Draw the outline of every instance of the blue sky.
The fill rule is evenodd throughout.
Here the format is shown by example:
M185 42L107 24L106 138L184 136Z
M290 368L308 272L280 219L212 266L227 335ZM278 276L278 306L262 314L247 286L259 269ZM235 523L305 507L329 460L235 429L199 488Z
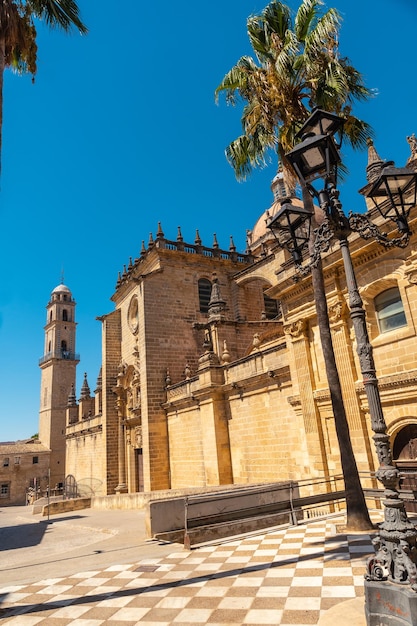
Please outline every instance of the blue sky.
M185 240L193 242L198 227L204 245L211 245L215 232L221 247L227 248L231 234L239 251L245 250L245 234L271 202L270 184L276 165L255 173L244 183L238 183L224 156L224 147L240 133L240 110L214 102L213 90L241 55L251 53L246 33L246 17L265 8L266 0L219 0L192 9L186 0L151 2L125 0L118 11L110 0L79 0L82 16L90 31L86 38L38 28L38 71L34 85L29 76L19 77L6 71L4 93L2 171L0 197L1 236L0 345L0 441L26 438L38 430L40 375L38 360L43 354L45 310L52 289L61 282L61 271L77 302L77 351L81 356L77 377L77 398L85 370L92 390L95 386L101 359L101 327L96 317L114 309L111 300L118 272L136 255L161 221L166 238L175 239L180 225ZM344 15L339 48L365 76L367 86L378 90L378 97L357 107L356 114L371 123L375 131L375 144L380 156L404 166L410 151L405 137L416 131L415 33L417 26L416 0L335 0L326 4L336 8ZM340 191L345 210L363 211L363 200L356 192L365 182L366 153L344 152L350 175ZM296 10L299 1L290 0L288 4Z

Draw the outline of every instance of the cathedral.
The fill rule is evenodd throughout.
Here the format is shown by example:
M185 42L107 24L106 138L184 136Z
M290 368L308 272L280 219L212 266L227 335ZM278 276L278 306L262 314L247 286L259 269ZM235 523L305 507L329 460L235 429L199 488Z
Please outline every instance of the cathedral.
M53 290L47 308L44 354L40 361L41 377L40 441L51 449L51 483L71 485L79 495L103 495L248 484L331 477L341 474L340 458L318 327L310 275L294 280L296 270L288 252L280 247L268 226L286 194L281 174L272 183L273 203L247 234L247 252L238 254L232 239L228 250L220 249L215 236L211 248L203 245L197 232L194 243L184 242L180 228L174 236L166 237L160 224L138 258L131 259L118 279L112 298L114 309L100 318L102 326L102 366L92 393L85 373L79 399L76 395L76 304L70 289L62 283ZM354 266L367 317L369 335L372 343L382 402L394 459L405 471L414 469L417 456L417 365L415 357L417 325L417 233L412 234L407 248L385 248L352 232L349 239ZM323 254L323 271L332 338L358 471L368 473L378 468L367 404L347 302L347 287L338 243ZM383 164L374 147L370 145L367 171L368 183ZM368 215L383 228L388 228L368 205ZM417 208L410 213L410 231L416 231ZM407 166L417 170L416 154L412 152ZM302 201L292 197L294 205Z

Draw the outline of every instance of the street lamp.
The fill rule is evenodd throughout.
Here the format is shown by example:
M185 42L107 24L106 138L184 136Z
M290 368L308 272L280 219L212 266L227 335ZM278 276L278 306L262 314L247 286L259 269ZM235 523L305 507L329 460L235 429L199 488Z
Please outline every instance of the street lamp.
M344 119L328 111L315 107L309 117L304 123L296 135L296 138L303 139L304 136L310 133L317 135L330 135L335 139L337 133L339 133L339 141L335 142L338 148L340 148L342 143L344 123Z
M293 243L286 247L291 251L300 275L305 275L320 262L322 252L329 249L332 237L338 239L344 264L349 298L350 314L356 337L359 361L368 403L377 456L380 465L375 475L384 487L384 520L379 526L379 532L374 541L377 553L368 561L365 579L366 614L368 626L376 626L382 623L392 626L417 623L417 531L408 518L398 491L399 473L393 463L379 391L371 345L369 340L363 304L359 292L348 243L348 236L353 230L366 239L373 237L386 247L406 247L410 234L408 223L409 210L416 204L417 184L417 173L388 164L366 195L372 199L382 216L392 220L397 224L400 237L391 237L384 233L365 215L352 213L347 216L343 213L336 184L335 170L340 162L340 155L331 134L324 134L318 120L322 113L315 111L311 117L316 116L312 123L308 119L304 127L315 129L315 137L311 134L286 155L300 181L319 202L324 215L323 223L316 229L314 246L310 253L310 260L304 267L300 258L301 249L294 255L295 241L300 241L296 232L286 233L287 239ZM318 178L324 179L324 186L319 192L313 187L312 181ZM298 226L298 219L287 218L287 224ZM276 219L272 225L279 230L282 228L280 220Z
M411 171L406 168L396 168L390 165L383 169L379 178L375 182L367 195L374 202L375 206L383 217L396 222L399 232L409 234L408 219L410 209L416 205L416 196L417 192L416 177L416 173Z
M331 135L325 134L317 134L310 132L304 136L302 141L285 156L291 163L299 179L304 183L312 181L316 178L329 177L335 178L337 165L341 159L335 143Z
M267 224L268 228L278 233L277 238L280 245L290 251L296 264L302 263L302 250L308 242L310 237L311 211L306 208L294 205L290 199L286 199L281 204L281 208L277 213Z

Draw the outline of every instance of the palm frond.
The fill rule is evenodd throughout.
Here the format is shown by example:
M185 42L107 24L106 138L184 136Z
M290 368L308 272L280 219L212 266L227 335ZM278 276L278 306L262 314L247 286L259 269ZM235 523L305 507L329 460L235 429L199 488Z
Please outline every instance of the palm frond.
M265 22L268 26L269 31L280 38L282 40L284 40L287 32L291 26L291 12L289 6L277 1L273 1L265 8L262 14Z
M329 9L325 14L318 19L314 28L307 33L304 41L305 45L305 49L306 61L313 62L318 55L324 54L331 58L337 55L338 45L338 40L341 21L340 15L336 9Z
M344 126L344 135L349 144L355 149L365 149L367 146L367 140L374 137L374 132L372 128L368 123L353 116L346 112L345 115L346 120Z
M361 101L365 101L376 95L376 91L365 86L363 75L351 65L347 58L341 58L339 63L346 75L346 82L349 96L348 99L352 104L356 100Z
M267 157L268 153L268 149L274 147L276 143L276 139L263 129L259 127L254 135L250 136L246 135L242 135L230 143L225 150L226 158L235 171L236 178L241 181L246 180L248 176L252 173L253 169L258 167L261 168L265 167L269 161Z
M314 27L317 20L320 8L324 3L320 0L303 0L297 11L294 22L294 31L297 38L300 42L304 42L308 34Z
M246 91L248 87L249 76L254 73L259 69L252 57L244 56L239 59L238 61L224 77L215 91L215 101L218 102L220 92L226 92L226 103L234 105L236 102L236 92L242 96Z
M37 47L36 44L36 30L31 18L30 14L23 5L12 2L4 2L0 4L0 28L4 35L4 58L5 66L10 68L18 73L30 72L33 76L36 72Z
M75 26L82 34L86 34L88 30L81 20L80 15L79 8L75 0L27 0L27 5L33 15L46 22L49 27L57 27L68 32Z
M290 9L285 5L275 0L262 11L261 15L255 16L251 16L247 21L247 31L250 42L257 56L260 61L272 60L274 56L274 51L280 48L291 25L291 16Z
M295 35L292 31L287 31L283 46L281 50L277 56L275 60L275 68L279 76L283 76L289 72L293 66L299 50L299 44L297 39Z
M247 24L247 32L251 45L259 60L271 57L271 53L270 42L268 37L268 33L260 19L254 16L248 19Z

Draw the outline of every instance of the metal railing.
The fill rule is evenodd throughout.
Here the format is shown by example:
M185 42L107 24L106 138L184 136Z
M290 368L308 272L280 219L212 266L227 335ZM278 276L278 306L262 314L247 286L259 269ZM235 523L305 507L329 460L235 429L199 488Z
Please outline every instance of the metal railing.
M270 484L231 489L227 491L201 495L186 496L184 512L184 546L189 549L193 543L201 543L204 533L209 539L213 528L218 528L219 535L228 536L228 526L235 531L240 524L242 533L246 532L246 528L253 528L255 517L265 527L278 525L275 520L281 519L280 524L296 525L300 522L314 521L318 518L340 513L346 510L344 483L342 475L335 475L326 479L304 480L295 482ZM286 490L289 496L261 506L244 506L227 511L227 505L220 511L213 511L201 517L201 507L220 499L237 500L246 493L257 491L272 493ZM382 508L381 502L384 497L384 489L378 488L374 472L360 472L362 483L370 485L363 488L366 501L372 501L377 508ZM417 492L410 489L400 489L400 497L407 501L416 501Z
M46 353L43 357L41 357L39 361L39 366L46 362L53 359L67 360L76 361L80 361L80 355L71 351L65 350L60 349Z

